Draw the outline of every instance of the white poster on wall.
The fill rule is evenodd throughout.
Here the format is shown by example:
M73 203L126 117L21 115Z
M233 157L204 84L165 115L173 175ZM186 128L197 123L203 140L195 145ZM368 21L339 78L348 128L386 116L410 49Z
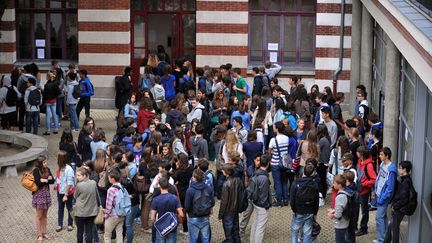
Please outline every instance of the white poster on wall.
M35 41L36 47L45 47L45 39L36 39Z
M37 59L45 59L45 49L43 48L37 48Z
M278 43L268 43L268 50L271 51L278 51Z
M270 57L269 60L270 58L270 62L277 62L278 54L277 52L271 52L269 53Z

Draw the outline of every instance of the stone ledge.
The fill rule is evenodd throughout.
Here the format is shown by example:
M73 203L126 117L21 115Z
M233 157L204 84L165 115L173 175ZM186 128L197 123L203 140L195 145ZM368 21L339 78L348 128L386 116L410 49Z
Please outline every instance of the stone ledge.
M10 156L0 157L0 167L6 167L6 176L17 176L16 169L16 165L33 161L37 159L39 155L48 155L48 141L44 138L33 134L17 132L4 130L0 130L0 142L9 143L27 147L28 149L23 152Z

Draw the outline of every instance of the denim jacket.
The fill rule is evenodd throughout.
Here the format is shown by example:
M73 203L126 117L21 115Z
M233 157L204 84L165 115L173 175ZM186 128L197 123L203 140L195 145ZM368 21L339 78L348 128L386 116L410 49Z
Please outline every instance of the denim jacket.
M61 170L60 171L60 178L57 178L56 176L56 182L57 190L59 194L65 194L66 192L66 188L68 185L71 186L71 189L74 185L74 172L71 166L67 165Z

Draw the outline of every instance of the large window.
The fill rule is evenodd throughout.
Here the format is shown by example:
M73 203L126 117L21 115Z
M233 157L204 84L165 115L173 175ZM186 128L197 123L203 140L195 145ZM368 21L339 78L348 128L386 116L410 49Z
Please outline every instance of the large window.
M386 68L386 51L385 34L383 30L376 21L375 23L374 34L374 48L373 69L372 92L370 98L370 105L375 113L379 115L381 120L385 119L384 118L384 98L385 92L384 88Z
M249 3L249 62L252 64L257 63L261 63L265 60L269 60L288 65L314 65L315 47L316 0L251 0Z
M78 60L77 16L77 0L16 0L17 44L17 51L18 59L22 60L37 59L53 59Z

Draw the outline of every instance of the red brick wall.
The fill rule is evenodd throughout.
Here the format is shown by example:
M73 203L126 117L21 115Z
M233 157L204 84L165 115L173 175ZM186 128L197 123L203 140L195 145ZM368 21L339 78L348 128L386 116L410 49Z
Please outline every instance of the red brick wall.
M202 11L248 11L248 3L246 2L223 2L197 1L197 9L201 10Z

